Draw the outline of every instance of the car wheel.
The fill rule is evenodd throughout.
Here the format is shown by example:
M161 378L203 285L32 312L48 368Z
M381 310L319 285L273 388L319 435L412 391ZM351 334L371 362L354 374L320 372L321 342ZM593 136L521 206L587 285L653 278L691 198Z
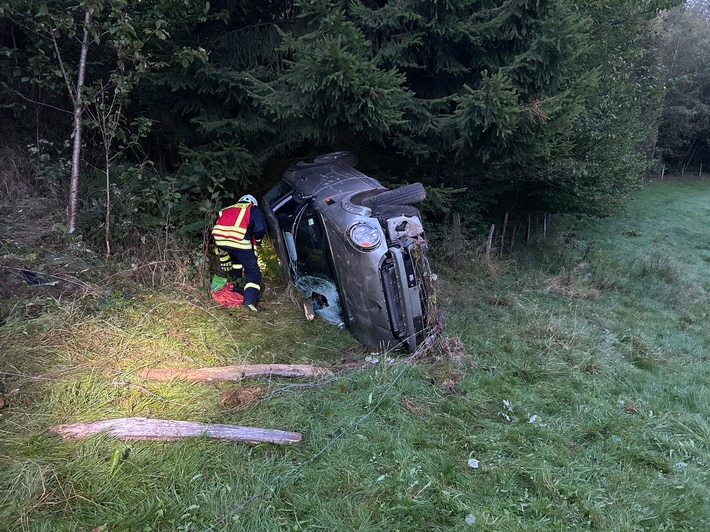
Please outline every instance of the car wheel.
M324 154L317 156L313 159L314 163L320 164L325 163L333 163L338 162L353 167L357 166L358 158L356 153L348 151L338 151Z
M362 200L361 204L365 206L390 205L409 205L423 201L426 197L426 192L422 183L414 183L392 190L388 190Z

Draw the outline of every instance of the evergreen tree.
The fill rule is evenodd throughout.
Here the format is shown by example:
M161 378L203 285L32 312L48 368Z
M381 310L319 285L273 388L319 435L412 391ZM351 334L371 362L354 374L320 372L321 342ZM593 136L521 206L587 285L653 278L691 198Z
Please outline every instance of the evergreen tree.
M682 173L690 163L697 168L701 163L705 169L710 167L710 2L695 2L670 11L661 19L662 30L658 48L659 57L664 69L664 78L669 90L664 100L658 139L658 145L663 159Z
M585 20L590 48L581 65L585 70L595 72L597 80L586 93L583 112L579 114L570 133L573 148L569 159L559 161L552 169L549 186L536 192L544 208L553 212L567 212L606 215L614 213L624 204L629 192L635 188L653 160L653 149L661 101L664 90L652 52L656 38L654 20L660 10L673 6L678 1L594 0L578 4L579 14Z
M395 182L422 180L432 186L432 205L443 211L452 195L436 190L468 190L456 196L456 208L470 214L508 210L523 214L537 210L606 214L619 205L645 167L654 143L654 132L663 87L648 52L654 14L680 0L409 0L276 0L272 1L112 0L135 27L163 37L142 39L139 53L153 64L134 85L125 109L127 123L143 115L155 125L142 147L161 168L177 174L170 183L147 180L149 186L165 188L173 214L204 223L214 209L249 187L254 193L268 186L275 177L260 175L269 163L334 149L359 150L364 167ZM37 78L28 84L22 74L46 49L28 33L11 24L9 29L19 32L22 46L5 25L0 45L22 68L5 61L0 66L9 75L2 91L6 107L15 107L34 90L50 91L39 97L45 103L61 101L42 68L33 68ZM100 79L113 67L111 39L100 40L88 70L89 79ZM31 16L31 3L24 0L5 0Z
M349 18L344 2L326 2L314 3L300 2L299 19L306 31L297 37L302 28L296 27L289 33L283 32L283 70L280 76L265 86L262 92L261 107L280 127L282 145L296 148L308 144L319 147L350 148L371 142L381 142L402 120L403 108L410 95L402 88L404 77L394 68L381 69L370 58L370 46L362 33Z

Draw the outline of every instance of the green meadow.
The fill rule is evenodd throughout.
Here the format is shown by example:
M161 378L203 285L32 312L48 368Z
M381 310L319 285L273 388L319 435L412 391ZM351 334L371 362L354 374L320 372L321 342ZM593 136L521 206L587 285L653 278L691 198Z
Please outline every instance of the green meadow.
M553 220L551 235L490 262L471 248L456 271L433 253L438 280L437 303L447 319L444 337L422 356L368 351L346 332L317 320L307 321L293 292L269 279L264 296L267 311L256 316L217 307L204 289L186 282L152 286L148 275L95 266L82 289L61 297L41 286L29 286L4 301L0 337L0 390L6 406L0 410L0 529L11 531L65 531L460 530L606 530L710 530L710 181L647 181L622 215L608 220ZM121 417L142 417L232 424L302 432L302 443L245 445L198 437L169 442L116 440L103 434L80 440L61 440L48 426ZM329 368L334 375L314 380L258 379L227 383L156 382L139 378L139 370L155 367L193 368L267 362L313 364ZM20 245L3 247L3 265L40 252Z

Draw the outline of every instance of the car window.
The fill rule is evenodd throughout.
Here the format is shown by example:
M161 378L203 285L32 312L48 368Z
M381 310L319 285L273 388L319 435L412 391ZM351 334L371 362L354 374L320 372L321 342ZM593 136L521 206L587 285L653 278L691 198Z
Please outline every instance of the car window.
M327 244L323 226L319 215L311 207L305 207L296 217L294 241L297 258L297 267L299 275L308 276L314 276L332 279L332 273L327 251Z
M292 187L285 181L281 179L274 187L270 189L264 197L267 202L272 206L274 206L278 204L277 198L279 198L293 192Z
M296 256L295 264L297 270L295 283L299 290L313 301L314 310L327 321L340 326L344 326L343 314L336 279L333 268L331 254L321 216L311 207L306 206L297 212L294 223L293 250Z
M331 256L322 220L319 214L303 200L296 201L293 188L283 180L267 194L267 200L280 229L289 269L292 273L295 284L301 293L313 302L314 311L327 321L340 326L344 326L343 314Z

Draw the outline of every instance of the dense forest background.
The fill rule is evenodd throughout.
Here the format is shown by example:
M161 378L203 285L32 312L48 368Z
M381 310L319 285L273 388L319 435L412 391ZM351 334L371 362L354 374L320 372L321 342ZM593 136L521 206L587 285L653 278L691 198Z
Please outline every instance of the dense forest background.
M76 0L0 0L0 141L7 164L15 164L32 193L63 198L68 206L66 230L119 249L150 230L203 234L218 209L246 191L258 195L272 185L289 162L326 151L353 150L360 154L360 168L391 185L421 180L429 190L424 209L432 236L444 235L450 212L459 212L469 234L480 234L505 215L513 226L540 212L603 216L616 212L644 175L695 172L710 167L710 5L707 1L651 0L240 0ZM15 184L4 184L2 195L20 194ZM20 147L26 157L9 156Z

